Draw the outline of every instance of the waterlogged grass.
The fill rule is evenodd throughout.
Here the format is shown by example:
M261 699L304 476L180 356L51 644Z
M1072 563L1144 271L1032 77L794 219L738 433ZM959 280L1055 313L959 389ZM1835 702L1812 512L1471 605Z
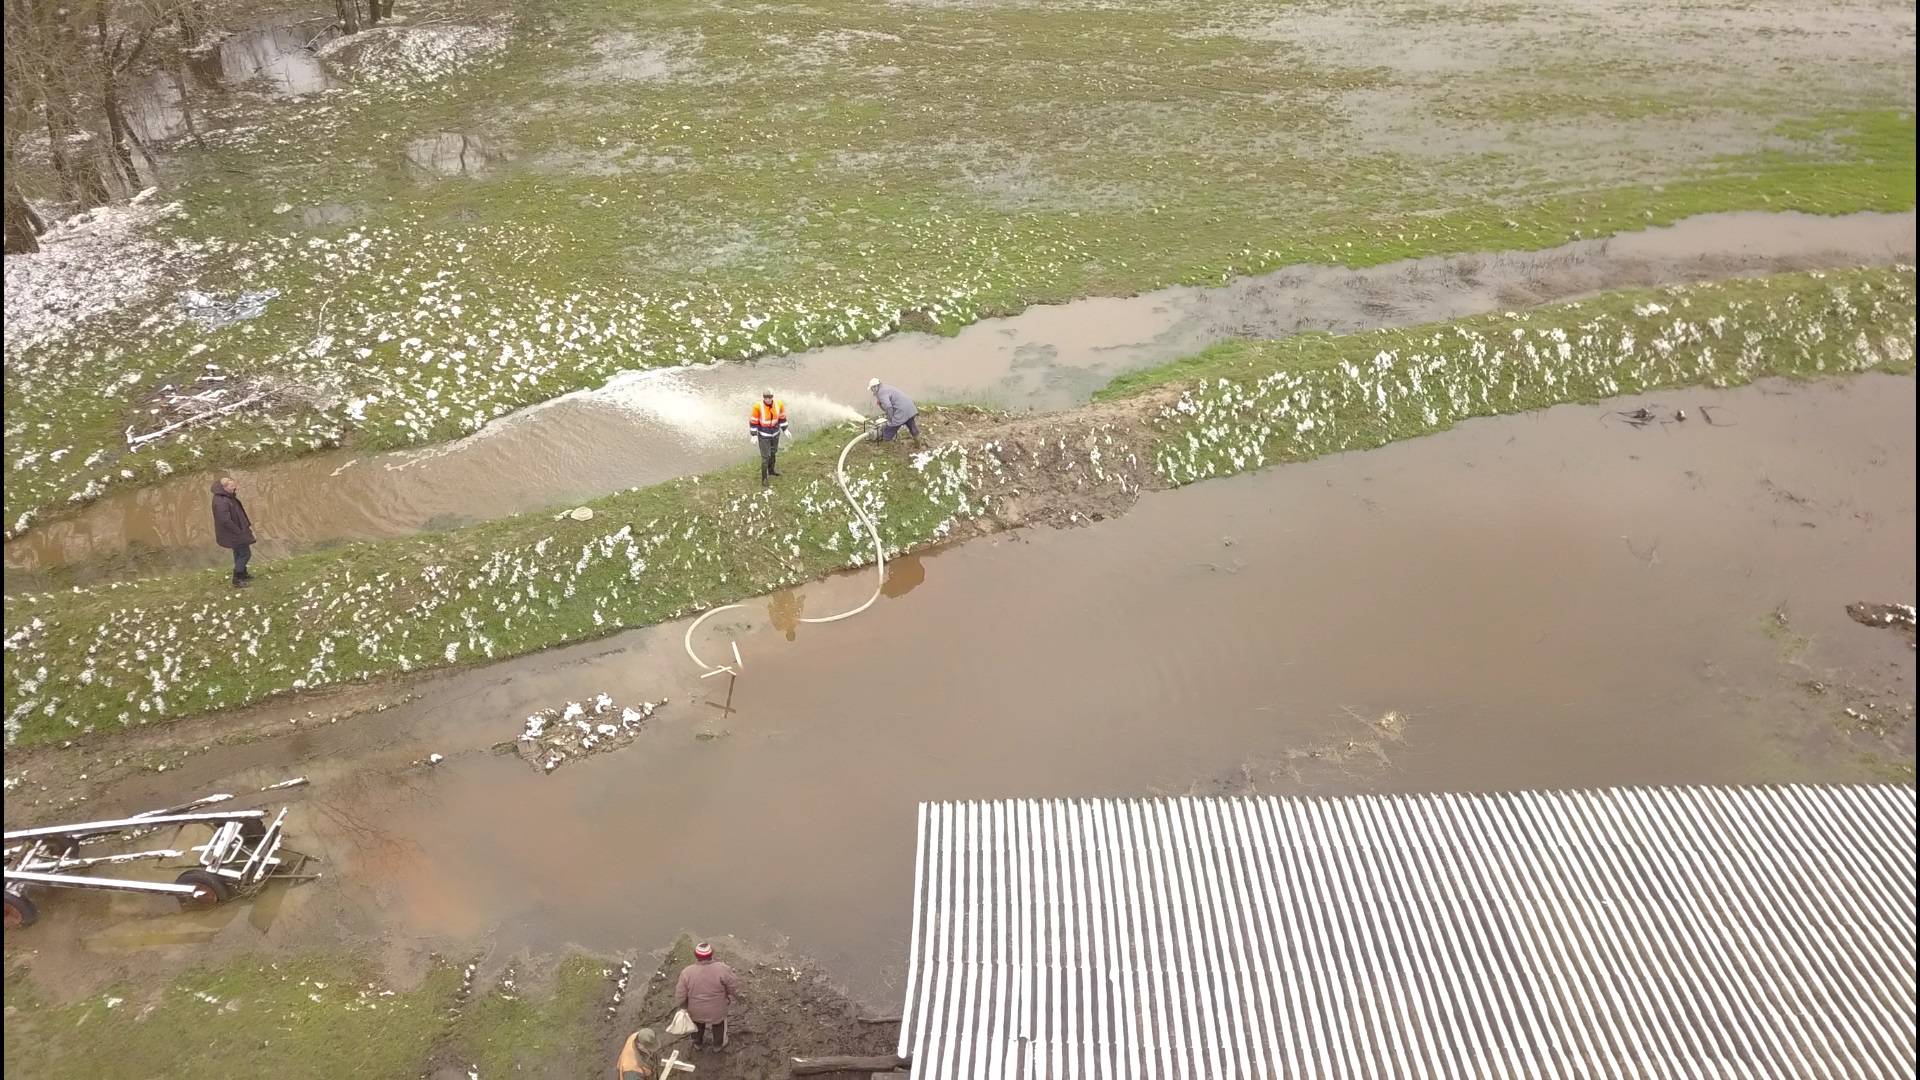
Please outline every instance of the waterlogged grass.
M761 490L755 464L599 500L591 523L524 515L452 532L316 552L260 568L252 590L231 591L217 575L198 574L7 600L7 739L32 743L163 720L302 689L519 654L668 618L871 560L870 540L846 511L833 471L848 430L833 429L783 452L780 488ZM929 542L978 512L962 477L937 461L912 462L899 449L862 450L849 462L850 484L894 548Z
M607 1067L601 1016L612 992L611 969L584 956L563 960L550 980L552 985L533 990L504 982L467 1002L438 1056L454 1066L475 1070L482 1078L528 1074L546 1076L595 1076Z
M25 970L9 971L6 981L6 1074L48 1080L128 1076L365 1077L419 1077L445 1066L489 1078L516 1074L591 1077L608 1065L606 1007L613 999L617 969L580 955L566 958L534 985L522 986L512 971L464 996L461 969L437 962L417 987L395 990L370 977L365 966L339 956L311 956L288 962L239 961L186 974L156 987L118 988L58 1006L40 998Z
M452 968L437 967L413 990L392 991L369 979L364 968L334 957L273 963L250 960L188 974L158 989L125 987L56 1006L39 998L26 971L9 970L5 983L5 1070L8 1075L49 1080L78 1080L112 1076L172 1076L381 1077L422 1076L429 1049L446 1028L446 1016L460 981Z
M655 622L868 562L870 544L841 501L832 470L847 430L836 428L785 453L781 486L763 493L750 465L597 500L590 522L526 516L442 534L313 553L265 567L256 588L235 593L213 572L6 599L5 708L9 743L44 743L258 701L271 695L513 655ZM903 447L857 447L848 464L854 490L894 552L937 542L997 513L1008 489L1021 486L1025 517L1045 516L1049 495L1034 475L1051 476L1065 521L1073 498L1097 488L1128 498L1144 484L1172 485L1442 430L1461 419L1683 384L1735 385L1759 377L1913 370L1915 275L1906 268L1792 275L1674 289L1615 292L1589 301L1403 330L1228 345L1115 383L1085 418L1070 412L1016 438L1016 424L969 410L930 412L929 429L969 432L909 457ZM1127 399L1156 389L1131 411Z
M1658 16L1583 7L1549 16L1516 5L1298 5L1235 0L1142 4L582 3L544 0L501 22L453 7L441 18L503 28L472 52L240 118L176 160L180 214L158 227L171 250L163 280L53 334L6 344L4 523L10 534L112 487L345 444L374 449L454 438L509 410L600 382L621 369L757 356L879 336L904 325L939 330L1040 301L1226 278L1302 261L1365 264L1439 252L1540 247L1719 209L1796 209L1824 213L1911 207L1915 181L1910 10L1863 1L1845 33L1805 36L1795 4L1694 5ZM151 401L162 384L262 397L227 417L128 453L125 438L171 419ZM262 318L211 331L183 319L174 297L187 284L210 291L280 290ZM1456 69L1420 66L1431 49L1471 58Z

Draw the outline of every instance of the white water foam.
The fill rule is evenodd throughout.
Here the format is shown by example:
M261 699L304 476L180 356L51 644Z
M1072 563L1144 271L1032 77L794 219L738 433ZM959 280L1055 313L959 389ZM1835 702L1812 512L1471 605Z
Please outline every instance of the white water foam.
M585 400L618 408L670 431L692 443L710 445L738 440L746 435L746 418L755 398L755 390L698 383L676 370L658 370L621 375L583 396ZM786 405L791 428L798 433L810 432L862 417L858 411L818 393L805 392L781 396Z

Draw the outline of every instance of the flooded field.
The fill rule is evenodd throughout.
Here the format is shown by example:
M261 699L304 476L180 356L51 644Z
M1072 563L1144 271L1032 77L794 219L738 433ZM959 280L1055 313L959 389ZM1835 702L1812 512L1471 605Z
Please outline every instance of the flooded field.
M716 654L735 641L745 662L737 683L700 679L683 651L684 621L496 665L364 691L381 709L329 723L324 704L260 710L243 719L265 736L200 752L236 719L191 722L113 752L163 754L165 773L120 768L54 750L19 757L26 782L7 799L10 828L38 819L32 800L96 787L90 811L140 810L208 791L247 791L301 773L313 784L291 792L296 846L325 858L327 878L255 902L184 918L143 902L54 896L40 925L7 948L52 987L74 989L255 946L372 945L400 971L429 948L454 954L648 947L687 931L786 943L811 955L875 1009L891 1012L905 954L915 803L922 799L1170 793L1335 792L1912 778L1915 659L1908 636L1852 621L1850 602L1911 602L1915 588L1915 381L1875 374L1837 383L1698 390L1467 423L1440 435L1145 497L1126 516L1081 530L1012 532L897 564L887 598L860 618L823 628L793 622L864 596L871 578L848 576L763 599L703 625L697 646ZM507 751L530 714L605 694L620 703L669 699L632 744L545 775ZM1687 411L1689 420L1634 427L1619 412L1644 406Z
M1916 251L1913 213L1823 218L1799 214L1716 214L1657 229L1534 252L1434 257L1357 270L1325 266L1296 267L1210 289L1177 288L1126 298L1091 298L976 324L949 338L908 332L866 345L821 349L769 361L637 372L501 419L474 436L445 446L383 455L322 454L238 473L266 558L341 542L392 537L535 510L566 508L583 499L719 467L752 453L742 434L743 409L765 384L780 390L802 434L874 409L863 387L876 374L903 386L922 401L970 402L1010 409L1055 410L1083 402L1115 376L1166 362L1228 339L1397 327L1572 298L1612 288L1690 282L1811 268L1912 263ZM106 496L78 514L44 524L5 545L7 592L219 565L227 556L209 542L207 492L214 474L194 473Z

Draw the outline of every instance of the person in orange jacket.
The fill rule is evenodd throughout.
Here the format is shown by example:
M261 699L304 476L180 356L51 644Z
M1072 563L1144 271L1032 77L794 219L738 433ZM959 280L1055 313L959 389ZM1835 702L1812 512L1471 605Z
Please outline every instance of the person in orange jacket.
M760 450L761 462L761 476L763 488L770 485L770 478L780 476L775 466L779 440L788 430L788 422L784 403L777 399L770 388L763 391L761 400L751 408L749 418L750 430Z
M618 1080L654 1080L656 1072L654 1059L661 1049L656 1035L651 1028L641 1028L623 1042L616 1066Z

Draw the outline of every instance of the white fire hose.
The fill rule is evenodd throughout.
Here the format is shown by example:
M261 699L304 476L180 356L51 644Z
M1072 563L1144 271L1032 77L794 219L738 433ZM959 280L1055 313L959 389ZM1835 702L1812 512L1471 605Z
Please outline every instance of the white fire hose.
M836 622L862 613L874 604L881 596L885 578L884 548L875 523L851 493L845 467L846 458L855 445L870 438L870 431L864 429L842 448L836 466L837 480L845 500L856 518L865 525L873 541L876 571L876 583L873 593L857 607L831 616L798 619L801 623L816 624ZM742 665L737 643L733 643L735 665L709 665L694 652L692 641L694 633L706 619L721 612L746 607L742 604L729 604L710 609L699 616L687 629L683 642L687 655L703 672L701 679L722 673L737 675Z

